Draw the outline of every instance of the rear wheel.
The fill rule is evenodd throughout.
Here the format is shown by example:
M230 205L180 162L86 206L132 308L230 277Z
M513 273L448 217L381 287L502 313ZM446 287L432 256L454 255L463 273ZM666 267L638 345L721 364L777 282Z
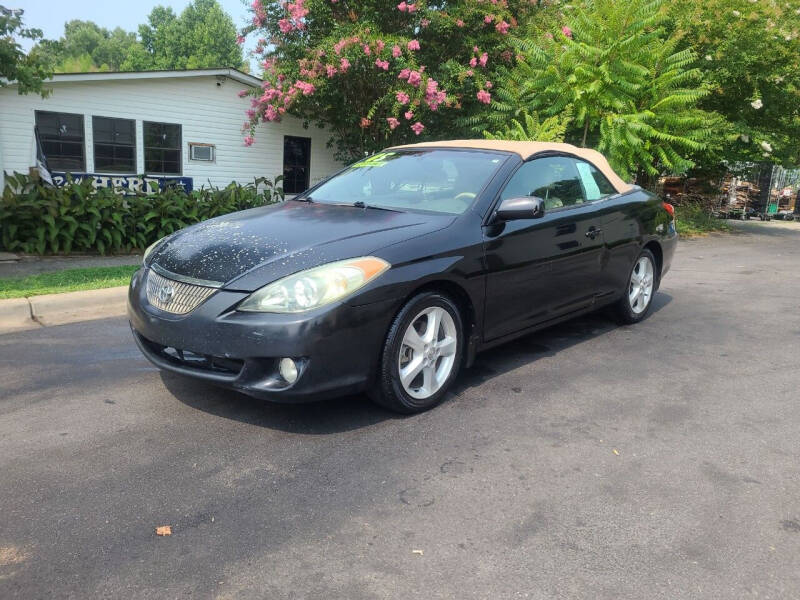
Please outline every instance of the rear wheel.
M653 253L644 248L636 261L630 273L628 285L623 295L617 303L616 308L617 317L624 323L631 324L636 323L644 319L650 311L652 303L652 298L655 292L657 279L656 262Z
M449 297L436 292L425 292L413 298L403 307L391 326L383 348L378 379L370 395L375 402L393 411L409 414L428 410L441 402L458 373L463 352L463 325L458 307Z

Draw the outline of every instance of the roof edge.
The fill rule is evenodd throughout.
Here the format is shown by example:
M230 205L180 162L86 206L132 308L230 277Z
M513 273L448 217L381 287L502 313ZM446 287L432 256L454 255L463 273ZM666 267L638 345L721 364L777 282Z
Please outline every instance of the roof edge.
M101 81L150 79L222 76L252 87L260 87L264 80L234 68L227 67L223 68L190 69L180 70L130 71L118 71L71 73L56 73L50 78L46 80L46 84L59 83ZM17 84L13 81L9 85Z

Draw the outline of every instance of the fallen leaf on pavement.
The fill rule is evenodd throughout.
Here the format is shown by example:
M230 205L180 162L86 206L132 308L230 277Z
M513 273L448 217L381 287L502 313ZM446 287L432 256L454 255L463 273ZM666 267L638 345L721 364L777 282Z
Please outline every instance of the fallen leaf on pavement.
M619 451L617 449L613 449L613 453L616 455L619 455Z
M156 535L161 536L170 536L172 533L171 527L170 525L166 525L164 526L160 526L156 528Z
M415 549L411 551L413 552L411 553L415 554L422 555L424 554L423 550L419 549Z

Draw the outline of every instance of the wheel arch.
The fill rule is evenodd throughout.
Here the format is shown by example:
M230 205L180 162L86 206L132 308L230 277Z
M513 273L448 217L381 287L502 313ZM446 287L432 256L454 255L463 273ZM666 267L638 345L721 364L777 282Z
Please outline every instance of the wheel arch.
M445 294L455 302L460 311L463 325L466 345L463 354L463 361L466 366L470 366L474 360L478 344L478 317L475 304L466 289L455 281L447 279L435 279L424 283L411 290L400 302L397 312L410 300L421 293L428 292L439 292Z
M659 242L655 240L651 240L644 245L643 249L647 249L654 255L656 262L657 277L656 286L657 290L660 284L662 273L664 256L663 255L663 250Z

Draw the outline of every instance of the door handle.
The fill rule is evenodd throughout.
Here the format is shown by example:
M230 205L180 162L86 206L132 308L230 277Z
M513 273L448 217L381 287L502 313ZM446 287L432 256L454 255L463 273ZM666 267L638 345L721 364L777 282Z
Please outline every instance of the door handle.
M593 240L599 235L602 233L602 229L601 229L593 227L586 231L585 236Z

